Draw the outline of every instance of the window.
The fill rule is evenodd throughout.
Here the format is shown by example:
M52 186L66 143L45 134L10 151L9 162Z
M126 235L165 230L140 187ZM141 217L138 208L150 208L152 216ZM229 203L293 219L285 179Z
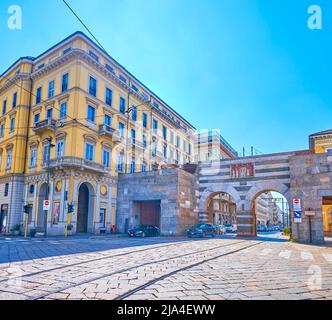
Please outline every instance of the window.
M67 102L65 102L61 104L60 107L60 113L59 118L61 119L65 119L67 116Z
M143 162L141 165L141 172L146 172L146 163Z
M137 120L137 107L133 106L132 109L132 120L135 121Z
M152 156L156 156L157 152L157 141L154 139L152 142L152 147L151 145L152 151Z
M119 77L119 78L122 82L127 83L127 80L124 76L120 74Z
M47 113L46 111L47 115L46 113L47 119L53 119L53 108L47 109Z
M112 90L111 90L108 88L106 88L106 93L105 102L107 105L112 106Z
M178 163L180 160L180 155L178 149L176 152L176 159Z
M172 130L170 133L170 143L173 144L174 144L174 133Z
M0 137L4 137L4 133L5 125L3 124L1 124L0 129Z
M192 147L190 143L189 143L188 148L188 152L190 156L192 152Z
M136 163L134 159L131 161L130 168L130 173L135 173L136 169Z
M165 126L164 125L162 130L163 134L163 139L166 140L167 140L167 127Z
M136 92L140 91L138 90L137 86L136 86L133 84L132 83L131 88Z
M147 147L147 142L145 134L144 136L143 134L142 139L144 149L148 148Z
M17 92L13 94L13 97L12 108L15 108L17 105Z
M111 116L107 115L108 114L105 114L104 119L104 124L107 126L111 127L112 125L112 120Z
M47 164L49 159L50 159L50 146L48 145L44 145L43 149L43 153L42 164L43 166Z
M102 160L103 158L103 165L108 168L110 167L110 151L105 149L103 149Z
M69 74L67 73L63 75L62 78L62 85L61 89L62 93L68 90L69 80Z
M186 142L187 141L183 140L183 149L186 153L187 147Z
M180 148L181 141L180 136L177 136L177 140L176 138L177 142L176 140L177 143L176 144L177 148Z
M11 118L10 123L10 133L13 133L15 128L15 118Z
M114 69L110 64L106 63L105 66L105 67L109 72L114 73Z
M170 159L172 159L173 161L174 157L174 149L172 148L170 148Z
M9 183L6 183L4 189L4 196L7 197L9 193Z
M153 122L153 130L156 134L157 133L158 127L158 121L154 119Z
M125 114L126 108L126 100L124 98L120 97L120 112L123 114Z
M3 102L2 111L2 115L5 115L7 110L7 100L4 100Z
M121 173L122 171L123 173L123 169L124 165L123 166L124 160L124 156L121 152L119 155L118 153L117 162L117 171Z
M37 104L41 103L42 93L42 87L40 87L37 89L36 96L36 104Z
M30 149L30 167L32 168L36 167L37 163L37 149L38 148L34 147Z
M96 112L95 108L89 105L88 106L87 115L87 119L92 122L95 122L96 116Z
M54 95L55 85L55 81L53 80L54 81L50 81L48 85L48 97L49 99L53 97Z
M63 56L64 55L68 53L71 52L72 48L70 47L68 48L64 50L63 50L62 54L63 52Z
M86 143L85 146L85 158L86 160L93 161L94 157L94 145L89 143Z
M163 147L163 157L166 158L167 158L167 147L166 143Z
M91 50L89 50L89 54L92 58L98 62L99 61L99 57Z
M124 136L124 124L120 122L119 123L119 127L120 137L123 138Z
M89 81L89 92L91 95L96 97L97 91L97 80L90 76Z
M136 141L136 131L133 129L131 129L131 137L134 144Z
M106 222L106 208L100 208L100 217L99 221L100 225L101 228L105 228Z
M56 157L59 158L63 157L64 155L64 140L58 140L56 146Z
M6 167L7 170L11 168L12 158L12 150L8 150L10 151L7 151Z
M34 124L37 124L40 120L40 113L36 113L38 114L34 114Z
M147 122L148 120L146 112L145 114L144 112L142 116L143 122L143 127L146 128L147 128Z

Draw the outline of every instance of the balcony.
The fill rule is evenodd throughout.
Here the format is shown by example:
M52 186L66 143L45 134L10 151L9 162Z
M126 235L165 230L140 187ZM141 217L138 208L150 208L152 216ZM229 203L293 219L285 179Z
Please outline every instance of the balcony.
M42 133L46 131L54 130L56 126L56 121L52 119L45 119L47 120L40 121L34 124L33 129L36 133Z
M141 142L137 141L137 139L133 138L129 138L127 141L127 147L130 148L138 148L144 150L145 148L144 149L144 144Z
M112 139L113 142L122 142L123 140L123 138L121 138L119 131L115 129L108 125L99 125L99 134L102 135L106 136Z
M93 161L89 161L82 158L74 157L62 157L60 158L52 159L50 162L50 168L53 169L61 169L65 168L74 169L86 170L91 171L96 173L105 174L109 173L110 169L105 167L104 165L97 163ZM44 168L48 166L46 165L45 164Z

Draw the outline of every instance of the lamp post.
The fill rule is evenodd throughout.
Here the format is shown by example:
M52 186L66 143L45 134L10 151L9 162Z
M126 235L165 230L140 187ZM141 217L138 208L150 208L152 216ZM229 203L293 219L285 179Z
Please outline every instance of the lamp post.
M56 145L52 144L52 137L48 138L48 143L49 141L47 152L47 184L46 191L45 200L49 200L49 194L50 176L50 164L51 148L54 148L55 146ZM45 210L44 213L44 233L45 239L47 236L47 228L48 214L48 210Z

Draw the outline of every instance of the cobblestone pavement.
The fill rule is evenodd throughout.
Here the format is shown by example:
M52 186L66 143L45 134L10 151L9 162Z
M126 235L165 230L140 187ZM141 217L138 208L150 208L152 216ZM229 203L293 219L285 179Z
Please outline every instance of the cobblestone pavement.
M107 238L83 238L43 240L0 240L0 299L127 299L198 300L249 299L332 299L332 248L303 245L275 240L265 241L258 239L249 240L237 239L216 239L190 240L182 238L168 239L164 238L136 239Z

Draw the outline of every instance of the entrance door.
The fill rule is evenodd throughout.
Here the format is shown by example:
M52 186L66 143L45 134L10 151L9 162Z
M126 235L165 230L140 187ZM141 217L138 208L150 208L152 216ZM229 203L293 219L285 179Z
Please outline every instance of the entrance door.
M145 202L141 202L140 205L140 223L144 225L152 225L157 227L160 228L160 201L147 201Z
M38 208L37 227L37 231L40 232L44 232L45 228L45 213L43 209L43 203L46 198L47 184L43 184L40 188L38 202Z
M0 233L5 233L6 231L7 224L8 210L8 205L6 204L2 205L1 204L0 219Z
M87 233L88 225L89 202L89 192L88 188L86 184L82 184L79 190L78 204L77 223L77 233Z

